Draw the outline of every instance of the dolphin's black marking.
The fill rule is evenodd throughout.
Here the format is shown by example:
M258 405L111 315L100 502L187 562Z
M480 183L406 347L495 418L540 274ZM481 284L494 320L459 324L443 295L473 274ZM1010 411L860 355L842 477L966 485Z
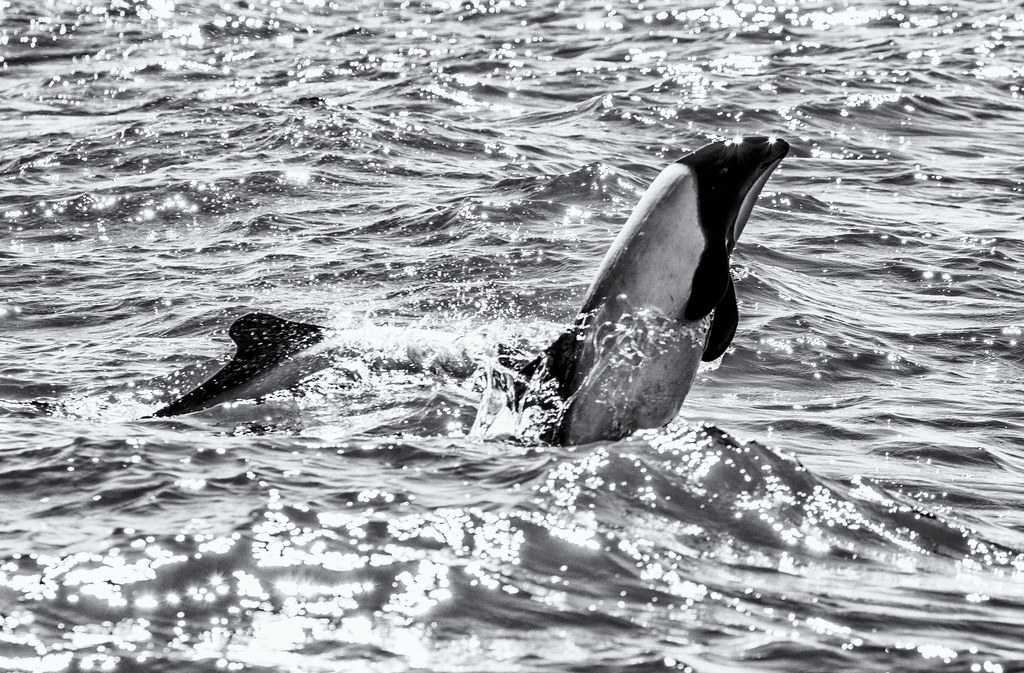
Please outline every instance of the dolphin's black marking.
M744 198L758 178L777 159L776 154L763 152L765 146L781 146L762 136L743 137L742 142L712 143L690 153L676 162L688 166L695 174L701 227L708 243L695 273L694 290L686 306L685 320L696 320L708 314L717 307L731 282L728 271L729 257L739 235L734 226L744 204Z
M722 356L733 340L737 328L739 315L734 285L730 278L725 294L715 309L712 323L701 359L706 362L711 362Z
M205 382L180 398L155 412L152 417L166 417L197 411L211 406L219 396L269 370L297 352L321 342L328 330L320 326L286 320L266 313L249 313L235 320L229 328L228 334L235 344L236 352L231 361Z
M732 251L740 232L734 231L734 225L739 217L746 196L752 186L764 172L769 170L788 151L788 144L781 140L773 140L763 136L747 136L740 141L720 142L708 144L686 155L676 162L688 166L696 176L701 226L711 241L725 235L723 250Z
M683 319L690 321L698 320L712 312L721 302L726 293L731 282L729 270L729 253L724 244L720 245L710 245L704 252L694 273L693 286L695 288L686 304Z

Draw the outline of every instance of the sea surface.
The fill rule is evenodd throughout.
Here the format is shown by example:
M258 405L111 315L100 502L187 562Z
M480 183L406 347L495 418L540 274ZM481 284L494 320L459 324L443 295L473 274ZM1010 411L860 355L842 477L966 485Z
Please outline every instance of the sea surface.
M1024 672L1024 215L1024 8L1019 2L902 0L729 2L460 0L388 2L312 0L0 0L0 671L577 672ZM572 320L602 255L650 180L668 163L711 140L754 134L782 136L793 148L765 188L732 260L742 318L731 350L700 374L676 422L614 442L559 448L472 433L484 372L500 343L541 350ZM172 419L142 419L230 358L229 323L250 310L330 326L351 336L347 362L293 390Z

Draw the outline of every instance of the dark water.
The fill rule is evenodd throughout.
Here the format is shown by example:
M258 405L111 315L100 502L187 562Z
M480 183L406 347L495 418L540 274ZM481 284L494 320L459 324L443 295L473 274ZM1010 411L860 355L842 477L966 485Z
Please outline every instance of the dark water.
M985 671L1024 671L1024 456L1021 378L1024 9L1010 2L404 2L0 2L0 669L14 671ZM711 139L756 133L784 136L794 147L767 187L733 258L742 319L731 352L699 378L674 426L611 443L559 449L469 436L480 391L476 380L410 365L432 342L483 353L504 341L542 347L571 319L602 255L646 185L666 163ZM139 420L230 354L224 330L234 317L254 309L343 328L358 346L345 371L272 398L165 421Z

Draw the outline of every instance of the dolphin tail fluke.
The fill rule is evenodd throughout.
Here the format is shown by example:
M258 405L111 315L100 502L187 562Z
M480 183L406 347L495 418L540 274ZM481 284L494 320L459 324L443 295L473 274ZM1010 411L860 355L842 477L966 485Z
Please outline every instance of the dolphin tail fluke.
M279 363L298 351L316 344L325 338L326 328L315 325L286 320L266 313L249 313L235 320L228 332L236 347L235 355L226 365L205 382L185 395L155 412L151 417L168 417L198 411L214 405L221 394L250 380Z

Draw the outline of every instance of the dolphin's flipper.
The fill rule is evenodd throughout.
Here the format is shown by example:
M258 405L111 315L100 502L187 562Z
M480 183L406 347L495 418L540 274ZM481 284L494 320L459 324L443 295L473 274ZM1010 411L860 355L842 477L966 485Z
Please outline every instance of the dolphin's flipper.
M165 417L194 412L214 405L218 396L227 391L242 384L274 366L298 351L324 340L327 329L316 325L289 321L266 313L251 313L238 318L230 327L228 332L236 347L236 354L225 366L205 382L180 398L155 412L152 417Z
M739 317L736 294L733 282L730 278L725 294L715 309L712 325L709 332L701 360L705 362L711 362L722 356L731 343L736 331Z
M709 246L701 256L697 268L694 273L691 293L684 310L684 318L688 321L696 321L709 314L719 306L732 284L729 269L729 254L726 246Z

